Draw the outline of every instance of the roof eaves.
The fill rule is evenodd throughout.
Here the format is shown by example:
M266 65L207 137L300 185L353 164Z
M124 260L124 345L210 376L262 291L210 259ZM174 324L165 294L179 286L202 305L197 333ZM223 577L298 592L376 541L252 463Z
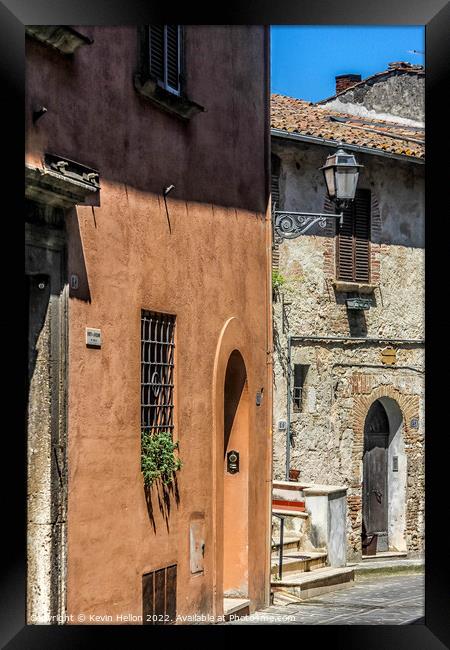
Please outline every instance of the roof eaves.
M409 155L393 153L373 146L368 146L353 144L339 140L323 138L319 136L305 135L301 133L293 131L287 131L275 128L271 128L271 135L277 137L305 142L308 143L334 147L343 144L347 149L363 153L387 157L407 162L422 164L426 163L424 158Z

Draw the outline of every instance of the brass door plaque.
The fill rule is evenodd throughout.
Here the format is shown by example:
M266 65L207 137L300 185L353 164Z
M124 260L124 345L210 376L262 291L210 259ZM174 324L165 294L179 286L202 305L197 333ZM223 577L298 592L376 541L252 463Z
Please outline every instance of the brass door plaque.
M239 452L234 450L232 450L227 453L227 470L228 472L233 474L239 472Z

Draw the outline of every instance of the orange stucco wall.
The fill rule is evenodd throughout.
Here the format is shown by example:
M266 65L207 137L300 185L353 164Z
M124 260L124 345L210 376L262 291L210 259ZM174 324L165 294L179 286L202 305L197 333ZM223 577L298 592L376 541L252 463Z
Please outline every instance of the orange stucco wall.
M82 27L77 28L95 41L68 58L42 44L27 39L27 163L41 166L44 152L56 153L97 169L101 177L100 206L76 207L67 213L68 273L79 275L80 289L70 291L69 320L68 493L67 605L68 614L118 615L142 613L142 574L171 564L178 563L177 614L221 613L223 575L223 394L226 366L230 352L237 348L245 360L248 386L249 550L249 594L253 608L264 603L268 578L267 555L269 512L271 381L268 362L270 238L268 214L267 32L261 27L186 27L187 95L207 109L187 123L159 110L135 91L132 78L137 65L137 35L135 27ZM175 403L175 434L184 466L178 474L179 502L171 497L169 514L160 511L156 492L152 497L154 522L150 520L140 472L140 316L141 308L176 314ZM189 522L194 512L205 514L205 561L203 575L189 573ZM88 349L85 344L85 326L101 328L102 349ZM49 110L34 126L31 120L32 108L42 103ZM175 188L167 199L167 216L161 188L173 183ZM256 407L256 391L265 390L262 405Z

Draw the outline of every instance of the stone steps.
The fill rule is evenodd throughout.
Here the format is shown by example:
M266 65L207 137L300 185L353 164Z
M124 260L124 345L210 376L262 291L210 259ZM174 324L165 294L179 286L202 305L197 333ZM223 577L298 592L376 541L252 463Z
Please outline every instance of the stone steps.
M283 579L288 575L301 572L303 573L315 571L326 566L327 558L327 552L310 552L294 551L290 550L283 553L282 571ZM273 553L272 556L271 576L278 576L279 560L279 553Z
M232 598L224 597L223 604L225 621L229 621L231 616L235 619L244 616L249 615L250 611L250 600L241 598Z
M375 575L395 575L403 573L423 573L425 569L425 563L423 558L391 557L377 558L373 561L364 560L358 563L349 565L354 569L356 578L361 579Z
M322 594L352 586L354 582L354 569L349 567L338 568L325 567L309 572L294 572L287 575L280 581L276 580L272 580L271 587L274 592L286 592L300 599L305 599L317 596Z
M299 550L300 545L302 537L295 535L284 534L283 541L283 548L286 550ZM280 537L274 537L272 541L272 550L274 551L279 550L280 546Z

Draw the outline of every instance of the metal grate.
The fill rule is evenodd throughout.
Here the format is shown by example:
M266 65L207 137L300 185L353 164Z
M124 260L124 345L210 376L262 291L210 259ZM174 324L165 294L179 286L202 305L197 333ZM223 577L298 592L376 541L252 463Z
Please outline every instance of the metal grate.
M162 430L173 432L174 426L173 422L174 358L174 346L175 316L142 310L141 315L141 427L143 431L154 433Z
M294 372L293 399L294 411L301 411L304 392L304 386L309 367L309 365L303 364L294 364Z
M143 624L152 625L167 625L174 624L176 620L176 602L177 580L177 565L175 564L143 575L142 579L143 595Z

